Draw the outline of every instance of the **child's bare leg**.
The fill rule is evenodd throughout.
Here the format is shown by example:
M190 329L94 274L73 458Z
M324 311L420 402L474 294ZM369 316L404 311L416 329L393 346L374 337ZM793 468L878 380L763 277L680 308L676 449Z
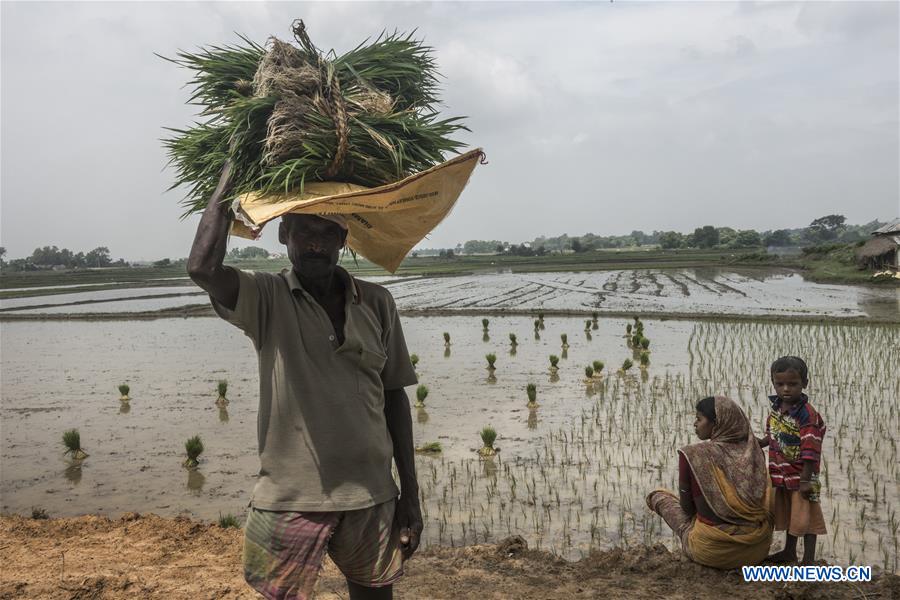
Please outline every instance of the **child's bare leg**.
M816 544L817 536L813 534L806 534L804 537L804 550L802 562L803 565L812 565L815 560Z
M770 555L766 560L777 563L782 563L795 562L797 558L796 548L798 537L790 534L786 532L786 540L784 549L777 553Z

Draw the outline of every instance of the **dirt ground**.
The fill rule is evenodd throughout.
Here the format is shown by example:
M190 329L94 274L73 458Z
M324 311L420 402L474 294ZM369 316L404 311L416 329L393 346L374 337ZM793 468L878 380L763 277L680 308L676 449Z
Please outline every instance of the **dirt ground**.
M182 518L169 518L131 513L115 520L96 516L40 520L17 516L0 516L0 598L26 598L86 600L137 598L189 599L238 599L259 597L243 583L240 563L242 531ZM874 582L863 584L749 584L742 581L738 572L719 572L693 564L661 547L641 547L597 553L579 562L565 562L546 553L526 549L522 541L511 538L497 545L460 548L430 548L419 553L407 564L407 574L395 587L395 597L421 599L560 598L793 599L900 599L900 576L878 573ZM348 598L343 580L335 566L328 561L320 577L317 599Z

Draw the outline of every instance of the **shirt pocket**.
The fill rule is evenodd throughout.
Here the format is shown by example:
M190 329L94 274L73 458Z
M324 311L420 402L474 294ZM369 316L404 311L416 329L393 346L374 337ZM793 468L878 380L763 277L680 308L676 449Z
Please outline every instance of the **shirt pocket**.
M381 380L381 373L387 359L386 355L380 348L364 347L359 348L359 366L357 370L357 389L358 393L363 394L374 393L383 394L383 388ZM376 401L381 400L378 397Z

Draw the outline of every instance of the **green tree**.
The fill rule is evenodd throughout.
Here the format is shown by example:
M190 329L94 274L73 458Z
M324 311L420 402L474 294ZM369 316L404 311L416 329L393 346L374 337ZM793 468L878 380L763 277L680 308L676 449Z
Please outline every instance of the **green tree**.
M103 267L108 266L112 263L110 256L109 249L106 247L98 247L86 253L84 257L85 265L88 267Z
M661 248L666 249L674 249L682 247L684 241L684 237L681 233L673 231L668 231L660 234L658 239Z
M711 248L715 246L719 243L719 231L714 227L710 225L696 228L693 233L693 240L695 245L700 248Z
M729 246L736 248L747 248L758 247L762 245L761 235L756 230L739 230Z
M807 229L808 235L811 241L820 242L835 240L846 228L845 222L847 218L842 215L832 214L815 219L812 221Z
M792 241L790 231L785 229L769 232L764 238L764 244L767 246L782 247L791 245Z

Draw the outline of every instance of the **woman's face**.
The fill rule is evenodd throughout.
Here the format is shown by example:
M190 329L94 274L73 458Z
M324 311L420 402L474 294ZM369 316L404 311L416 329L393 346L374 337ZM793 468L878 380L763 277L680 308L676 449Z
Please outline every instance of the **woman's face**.
M708 418L698 411L696 414L696 418L694 424L695 432L700 440L706 440L710 439L714 425L714 422L707 419Z

